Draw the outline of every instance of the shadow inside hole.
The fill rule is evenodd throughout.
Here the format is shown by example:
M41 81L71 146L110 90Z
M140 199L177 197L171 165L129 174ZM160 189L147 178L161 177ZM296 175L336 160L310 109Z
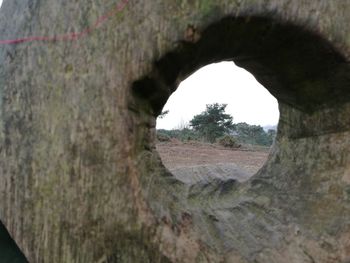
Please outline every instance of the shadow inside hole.
M184 40L179 42L178 47L171 51L155 62L152 72L133 83L133 92L135 96L147 102L153 115L157 116L161 111L171 93L175 91L180 82L195 71L203 66L220 61L233 61L239 66L247 70L280 102L307 113L311 113L323 108L334 106L338 103L344 103L350 101L350 93L347 88L349 66L344 57L322 37L313 32L308 31L297 26L263 17L252 17L248 19L244 17L227 17L211 25L201 32L199 40L194 42Z

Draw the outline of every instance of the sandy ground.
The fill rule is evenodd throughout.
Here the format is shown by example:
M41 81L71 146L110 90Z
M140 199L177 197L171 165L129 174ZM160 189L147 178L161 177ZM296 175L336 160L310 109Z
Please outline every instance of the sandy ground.
M238 149L228 149L218 145L194 142L183 143L176 140L170 142L160 143L157 144L157 149L165 166L171 171L179 175L183 180L187 180L185 174L200 174L206 177L214 173L222 177L234 177L241 181L244 181L257 172L263 165L267 159L269 152L269 148L265 147L249 146L244 146Z

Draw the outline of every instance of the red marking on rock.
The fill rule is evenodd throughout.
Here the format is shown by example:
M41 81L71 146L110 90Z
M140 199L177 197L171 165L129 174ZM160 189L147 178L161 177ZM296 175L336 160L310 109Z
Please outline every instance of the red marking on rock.
M92 26L87 28L80 32L70 33L65 34L61 35L51 36L53 37L47 36L34 36L15 39L1 40L0 39L0 44L18 44L26 42L41 41L45 42L68 41L74 41L86 36L90 33L95 30L102 24L112 16L124 10L129 1L130 0L121 0L120 4L115 5L117 6L99 18L97 20Z

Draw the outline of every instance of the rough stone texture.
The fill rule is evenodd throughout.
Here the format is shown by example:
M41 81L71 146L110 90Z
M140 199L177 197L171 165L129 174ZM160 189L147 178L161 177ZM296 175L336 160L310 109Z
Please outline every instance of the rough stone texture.
M76 42L29 43L0 47L0 62L1 130L0 137L0 218L30 262L255 262L262 263L299 262L345 263L350 261L350 92L349 88L350 24L350 6L343 0L324 1L318 0L202 0L144 1L130 0L126 9L84 39ZM190 186L175 179L161 164L154 145L155 117L179 82L200 66L222 60L232 60L252 73L279 101L281 114L276 143L267 163L258 173L245 183L229 180L216 180L210 183L201 182ZM117 1L67 0L5 0L0 12L0 39L37 35L49 35L82 30L115 5Z
M190 185L196 184L200 182L207 183L211 183L211 181L216 179L225 180L233 179L238 181L243 182L249 179L253 174L250 174L246 171L239 167L235 164L231 163L221 163L213 165L211 164L203 165L199 165L183 167L168 170L173 174L175 178L184 183Z

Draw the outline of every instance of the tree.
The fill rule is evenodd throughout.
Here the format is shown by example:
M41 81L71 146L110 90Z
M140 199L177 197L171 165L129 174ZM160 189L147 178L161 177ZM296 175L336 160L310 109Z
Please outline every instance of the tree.
M198 132L203 139L212 143L219 137L223 136L224 134L228 133L232 130L234 126L232 122L234 118L230 115L225 113L226 104L213 103L215 104L206 104L206 110L201 113L201 114L194 116L192 120L190 121L190 125L194 130Z
M163 119L169 112L169 110L164 110L166 111L162 111L158 116L159 119Z
M263 128L261 126L257 125L250 125L246 123L236 123L234 129L238 140L243 143L254 144L268 146L272 145L274 138L276 134L276 131L272 130L272 129L267 132L265 132Z
M268 139L269 141L269 145L272 145L275 139L277 133L276 130L272 129L269 129L267 132Z

